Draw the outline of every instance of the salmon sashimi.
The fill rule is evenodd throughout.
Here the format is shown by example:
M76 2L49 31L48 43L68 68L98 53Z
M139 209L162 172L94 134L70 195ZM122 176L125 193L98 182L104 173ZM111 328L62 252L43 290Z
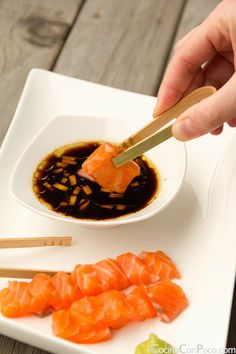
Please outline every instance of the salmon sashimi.
M63 301L53 285L51 279L51 277L43 273L38 273L28 285L28 289L27 290L34 300L36 306L35 307L33 313L43 315L44 311L46 313L50 310L57 310L62 307Z
M84 296L90 296L97 295L101 293L112 289L121 290L126 288L130 285L127 277L119 265L115 260L111 259L106 259L91 265L92 264L82 265L77 265L74 269L72 273L72 278L79 288Z
M157 310L160 317L164 322L170 322L175 319L180 312L188 305L188 300L186 296L181 287L167 279L165 279L154 285L148 287L148 294L151 299L158 305Z
M155 309L150 298L148 296L146 289L142 286L138 286L129 293L126 298L128 302L132 305L134 310L130 317L133 321L143 321L143 320L157 316L156 310Z
M81 291L84 296L90 296L97 295L103 292L104 287L101 279L99 279L93 265L92 264L88 264L86 265L77 265L74 269L71 275L73 280Z
M76 343L80 343L87 344L99 342L107 340L111 337L111 332L109 327L104 327L96 328L98 327L90 328L89 330L82 327L78 325L78 317L71 312L63 310L61 310L54 313L53 315L52 328L54 335L68 340Z
M3 289L1 293L1 298L0 309L2 314L7 317L19 317L26 316L32 314L33 308L33 304L32 297L27 291L28 283L26 282L10 281L8 288Z
M134 309L132 304L128 302L125 295L121 292L114 290L109 291L99 295L99 299L103 310L103 314L102 325L105 325L111 328L116 329L120 328L129 322L133 315Z
M155 284L160 279L178 277L180 276L173 262L162 252L142 252L139 257L129 252L121 255L114 259L109 258L98 262L94 264L76 265L72 273L58 272L52 278L43 272L36 275L31 282L21 285L22 282L10 282L8 288L4 289L0 292L0 310L6 316L15 317L33 314L43 315L51 311L64 310L68 309L73 302L85 296L95 296L110 290L122 290L127 288L131 285L146 285ZM5 310L8 306L10 310L11 301L12 305L11 311Z
M93 343L110 338L111 334L110 330L119 328L132 321L140 321L159 316L159 308L163 309L163 312L170 322L172 320L187 306L188 301L182 289L177 285L168 280L165 280L149 287L139 286L135 288L126 295L121 292L116 290L105 292L95 297L86 297L75 302L71 306L68 311L62 310L54 313L52 317L52 326L54 334L65 339L80 343ZM163 320L166 318L159 317Z
M77 343L90 344L108 340L109 339L111 338L111 332L110 328L106 327L101 327L103 328L94 328L88 332L89 331L84 331L80 329L76 335L70 336L67 339L70 341Z
M153 252L147 252L143 251L139 256L142 260L148 267L152 273L159 275L160 279L160 280L165 279L167 279L180 278L180 274L177 269L175 265L172 261L165 253L161 251Z
M102 187L111 192L124 193L128 186L134 178L140 174L140 167L133 161L131 161L118 168L116 168L112 161L112 158L119 154L122 151L120 147L113 145L109 143L104 143L97 148L88 158L82 165L82 171L91 177Z
M75 301L83 296L82 292L81 292L76 284L73 280L71 274L67 274L66 272L58 272L51 278L51 282L54 288L62 301L60 305L61 310L62 309L66 309Z
M135 285L141 285L139 284L147 285L152 284L158 281L159 280L159 276L154 273L152 273L146 264L137 256L130 252L128 252L117 257L117 261L129 280L130 284Z
M125 272L124 272L117 261L110 258L95 263L94 268L98 278L103 282L103 291L107 291L112 289L117 290L121 290L127 288L130 284Z

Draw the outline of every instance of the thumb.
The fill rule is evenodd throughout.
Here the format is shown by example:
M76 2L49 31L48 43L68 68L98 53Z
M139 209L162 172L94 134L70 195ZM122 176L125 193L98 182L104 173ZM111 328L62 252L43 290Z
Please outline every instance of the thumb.
M182 141L186 141L203 135L214 130L219 127L231 118L236 116L236 102L235 98L236 94L236 73L235 73L226 84L219 90L214 94L191 107L179 116L173 126L172 132L175 138Z

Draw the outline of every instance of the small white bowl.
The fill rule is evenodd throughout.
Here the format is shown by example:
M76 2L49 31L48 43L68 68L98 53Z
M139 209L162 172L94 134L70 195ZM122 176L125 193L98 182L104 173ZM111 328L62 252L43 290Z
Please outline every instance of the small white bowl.
M119 142L124 135L125 125L121 118L120 124L112 124L113 121L102 117L78 116L59 116L49 121L30 142L18 160L12 175L10 183L10 191L11 195L15 200L31 210L45 216L62 221L95 228L107 228L139 221L146 219L158 213L166 207L176 195L179 190L185 175L186 165L186 153L184 144L172 138L146 153L146 155L158 169L161 181L158 196L148 205L140 211L116 218L112 219L98 221L79 219L62 215L50 210L38 200L33 191L32 186L32 180L34 171L41 160L50 153L61 146L81 141L94 141L99 140Z

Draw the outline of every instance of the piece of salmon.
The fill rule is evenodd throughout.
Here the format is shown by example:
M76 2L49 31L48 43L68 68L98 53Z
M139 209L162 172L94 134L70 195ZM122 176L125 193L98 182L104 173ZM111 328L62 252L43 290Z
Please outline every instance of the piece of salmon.
M133 306L133 312L130 316L131 321L142 321L146 319L156 317L157 315L156 311L153 305L151 300L148 296L146 289L142 286L138 286L129 293L127 294L126 298L129 303Z
M126 275L131 285L139 285L141 284L146 285L152 284L158 281L159 280L159 276L154 273L152 273L148 266L144 263L142 259L130 252L121 255L116 258L119 264L123 271Z
M61 304L59 305L60 309L68 309L71 304L75 301L82 297L83 295L81 291L73 280L71 274L69 274L65 272L58 272L51 278L51 282L56 292L59 296L61 300Z
M160 251L152 252L144 252L146 251L141 252L139 256L142 260L148 267L153 274L159 275L160 280L165 279L167 279L180 278L180 274L172 260L163 252L159 250Z
M53 333L57 336L76 343L80 343L87 344L99 342L107 340L111 337L111 332L109 327L102 327L98 328L97 326L92 327L89 329L84 328L78 325L79 319L78 321L78 316L74 315L72 311L71 312L63 310L61 310L54 313L52 319L52 327Z
M188 304L188 300L184 292L180 286L174 283L167 279L164 279L156 284L148 287L147 291L149 296L152 300L157 306L157 310L158 314L162 321L166 322L170 322L176 318L179 314Z
M116 168L112 161L112 158L119 154L122 151L120 147L113 145L109 143L104 143L97 148L87 159L82 166L82 171L91 177L102 187L111 192L124 193L128 186L134 178L140 174L140 167L133 160L120 167Z
M106 259L98 262L94 264L94 269L98 278L102 281L103 285L103 291L106 291L114 289L115 290L121 290L126 288L129 287L130 283L126 274L117 261L113 259L109 258Z
M28 282L9 281L9 286L1 291L0 298L0 308L1 312L4 316L12 318L15 317L19 317L26 316L32 314L34 307L34 303L31 295L27 292Z

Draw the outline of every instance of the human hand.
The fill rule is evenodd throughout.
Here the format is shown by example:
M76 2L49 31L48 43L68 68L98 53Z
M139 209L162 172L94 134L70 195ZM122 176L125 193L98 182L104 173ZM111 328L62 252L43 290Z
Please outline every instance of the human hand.
M155 117L172 106L185 95L200 86L209 85L215 86L218 90L215 94L203 100L199 103L191 107L179 116L173 126L173 135L178 139L184 141L195 138L210 132L216 135L222 133L224 121L232 127L236 127L236 27L236 0L223 0L213 11L204 22L195 28L176 44L172 60L168 66L158 93L158 100L153 115Z

